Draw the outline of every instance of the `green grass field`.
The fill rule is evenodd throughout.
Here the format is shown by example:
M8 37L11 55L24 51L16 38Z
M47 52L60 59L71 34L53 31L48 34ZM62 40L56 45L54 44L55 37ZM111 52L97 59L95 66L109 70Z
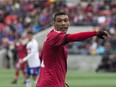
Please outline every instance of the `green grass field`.
M85 72L87 73L83 72L73 71L68 71L67 76L67 81L70 86L71 87L116 87L116 73L94 73L96 72L91 73ZM17 84L13 85L11 84L12 78L13 80L14 70L5 70L1 69L0 72L0 87L25 87L25 85L23 83L23 79L22 74L19 75L21 75ZM34 85L32 86L34 87Z

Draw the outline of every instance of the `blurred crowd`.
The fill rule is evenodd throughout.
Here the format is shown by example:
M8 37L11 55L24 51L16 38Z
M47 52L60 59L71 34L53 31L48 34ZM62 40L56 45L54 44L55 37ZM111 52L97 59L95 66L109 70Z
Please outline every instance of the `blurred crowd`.
M69 53L72 54L77 54L94 55L102 55L101 62L98 66L96 70L97 72L100 71L115 71L116 73L116 1L114 0L85 0L89 2L78 3L76 6L73 6L69 9L74 9L69 12L73 14L70 14L73 20L72 21L72 25L79 26L93 26L93 30L95 29L104 30L108 31L110 33L111 37L109 40L101 40L95 37L93 38L91 38L81 42L76 42L69 44ZM82 0L80 1L85 1L83 0Z
M107 53L103 55L101 61L96 70L96 72L102 72L100 71L105 72L116 72L116 54L111 54Z
M113 51L115 55L116 47L116 1L114 0L81 0L73 1L74 5L68 5L68 0L0 0L0 49L6 48L9 49L13 49L11 48L13 47L8 44L15 41L17 41L21 38L25 40L27 31L31 31L30 30L35 33L39 32L47 28L52 25L52 17L55 12L62 10L66 12L69 16L71 21L71 25L76 26L93 26L93 29L98 29L102 30L102 29L106 30L111 34L112 38L107 41L104 41L97 38L92 38L82 42L75 42L68 45L69 47L69 53L72 54L77 54L96 55L103 55L106 53L113 53Z
M66 1L62 0L31 0L0 0L0 49L6 47L6 43L12 41L16 41L20 39L18 38L26 38L26 32L30 30L31 31L35 33L36 33L49 27L50 25L51 27L52 20L52 15L63 7L63 9L65 5L64 2Z
M85 40L86 41L70 43L69 46L69 53L72 54L77 54L94 55L100 55L102 56L101 61L96 70L97 72L100 71L109 71L113 72L114 70L116 73L116 1L114 0L86 0L87 2L79 3L75 6L70 7L70 9L74 9L69 12L73 14L70 14L73 20L72 21L72 25L79 26L93 26L93 30L95 29L104 30L108 31L110 33L111 37L109 40L104 41L97 38L96 37ZM85 1L84 0L80 0L83 1Z
M112 37L112 38L107 41L104 41L97 38L92 38L82 42L77 42L69 44L69 49L70 47L69 53L78 53L83 54L83 53L88 55L88 54L92 55L96 55L97 54L101 55L105 53L105 51L111 51L109 52L113 51L112 52L116 51L116 45L115 47L116 41L116 1L114 0L85 0L87 1L89 2L82 2L77 4L77 5L70 7L69 8L69 12L72 20L70 21L72 21L72 25L79 26L93 26L93 29L105 30L109 32ZM83 1L85 1L83 0L81 0ZM83 48L85 49L82 49Z
M16 49L15 44L19 43L19 41L20 39L25 40L27 35L28 30L29 31L32 31L33 33L37 33L51 26L52 22L52 18L54 13L61 10L61 9L66 7L65 0L0 0L0 50L5 48L6 52L6 56L5 54L6 60L6 64L5 62L7 68L14 67L17 60L17 47Z

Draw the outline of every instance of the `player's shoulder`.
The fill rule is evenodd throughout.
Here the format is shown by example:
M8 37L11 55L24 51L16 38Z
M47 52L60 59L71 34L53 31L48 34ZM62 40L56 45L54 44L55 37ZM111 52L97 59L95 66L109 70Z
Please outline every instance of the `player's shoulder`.
M29 45L33 44L32 41L29 41L27 44L28 47Z
M50 42L51 44L52 41L59 40L61 38L63 38L61 37L66 35L62 32L58 31L57 31L54 29L52 29L48 34L45 40L48 44Z
M36 42L38 41L34 38L33 37L32 41Z
M58 31L54 29L53 29L49 32L48 36L56 36L60 34L64 34L60 31Z

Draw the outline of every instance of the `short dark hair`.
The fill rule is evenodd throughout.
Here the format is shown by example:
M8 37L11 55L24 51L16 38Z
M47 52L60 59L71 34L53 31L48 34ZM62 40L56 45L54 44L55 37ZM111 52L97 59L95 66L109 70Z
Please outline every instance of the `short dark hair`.
M54 15L53 19L55 22L56 17L60 15L67 15L65 12L61 11L59 12L58 12Z
M33 35L34 33L32 31L28 31L27 34L29 34Z

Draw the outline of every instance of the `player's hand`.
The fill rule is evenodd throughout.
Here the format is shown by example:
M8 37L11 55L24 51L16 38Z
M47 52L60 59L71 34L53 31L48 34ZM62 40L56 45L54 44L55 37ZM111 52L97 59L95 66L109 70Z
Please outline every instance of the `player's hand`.
M65 82L64 87L68 87L70 86L66 83L68 82Z
M19 64L22 64L23 62L23 60L21 58L19 61Z
M16 65L17 70L18 69L20 68L20 64L18 62Z
M107 31L99 31L97 35L97 37L99 37L101 39L108 40L110 37L111 39L111 37Z
M16 68L19 69L21 64L23 63L22 59L20 59L16 65Z

